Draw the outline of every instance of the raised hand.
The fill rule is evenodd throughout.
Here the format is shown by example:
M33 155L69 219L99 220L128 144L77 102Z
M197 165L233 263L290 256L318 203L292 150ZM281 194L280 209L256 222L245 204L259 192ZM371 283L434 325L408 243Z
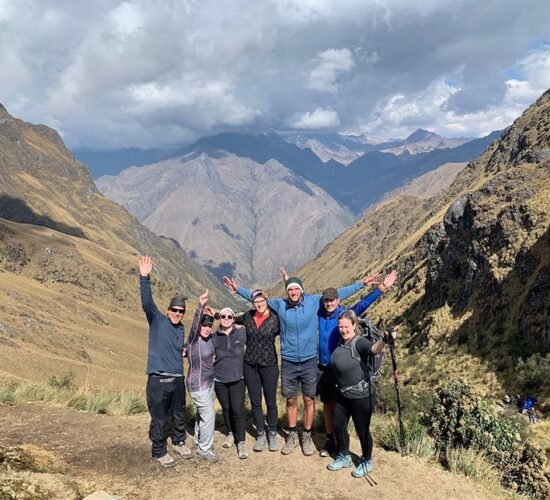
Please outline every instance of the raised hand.
M214 317L216 312L213 308L209 306L205 306L203 309L203 314L205 314Z
M139 259L139 271L141 276L147 276L151 273L153 265L152 262L152 258L153 257L145 255L147 256L140 256Z
M281 278L283 282L287 282L285 281L288 280L289 276L288 274L283 266L281 266L279 270Z
M208 289L206 289L204 294L200 295L199 298L199 303L201 306L205 306L206 302L207 303L209 295L209 293Z
M398 274L397 270L393 270L384 278L383 283L384 287L386 290L392 287L396 281Z
M379 272L373 275L366 275L363 279L363 285L366 286L373 284L379 284L380 282L381 273Z
M235 280L226 276L224 276L223 279L223 284L229 289L234 292L236 292L237 288L237 284Z

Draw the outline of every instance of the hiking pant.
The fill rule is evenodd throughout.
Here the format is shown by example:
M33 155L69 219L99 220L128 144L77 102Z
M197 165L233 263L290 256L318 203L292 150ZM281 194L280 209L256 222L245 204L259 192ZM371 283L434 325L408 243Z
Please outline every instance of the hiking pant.
M258 432L264 432L264 420L262 408L262 389L267 409L267 419L269 430L276 431L278 418L278 410L276 397L279 373L279 369L277 365L267 366L252 365L245 362L243 367L244 377L250 400L252 413L254 424Z
M363 457L369 461L372 457L373 441L370 432L370 425L371 417L375 404L375 395L359 399L344 398L341 394L338 398L335 409L333 426L339 454L345 455L349 454L349 442L348 425L350 417L352 418L361 446Z
M215 399L213 383L210 388L204 391L190 392L190 396L196 407L196 415L194 431L194 441L198 449L202 452L206 452L212 449L213 445L215 424L215 414L214 401Z
M177 377L153 374L149 374L147 382L146 389L147 404L151 417L149 433L149 437L152 443L152 457L157 458L164 456L167 452L165 433L165 426L167 419L171 417L172 421L172 442L175 444L185 442L186 435L185 408L185 388L183 376Z
M224 421L228 432L232 432L236 443L245 442L245 430L246 426L245 419L244 403L245 393L245 384L243 379L235 382L225 383L215 381L215 391L217 398L221 405Z

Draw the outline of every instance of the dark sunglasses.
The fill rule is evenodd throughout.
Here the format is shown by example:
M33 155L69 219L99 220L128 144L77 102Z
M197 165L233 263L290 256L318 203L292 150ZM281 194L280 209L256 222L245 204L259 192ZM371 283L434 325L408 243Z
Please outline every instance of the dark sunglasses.
M233 316L229 315L220 315L220 319L233 319Z
M171 309L170 307L171 312L176 313L184 314L185 313L185 309L181 309L172 307Z

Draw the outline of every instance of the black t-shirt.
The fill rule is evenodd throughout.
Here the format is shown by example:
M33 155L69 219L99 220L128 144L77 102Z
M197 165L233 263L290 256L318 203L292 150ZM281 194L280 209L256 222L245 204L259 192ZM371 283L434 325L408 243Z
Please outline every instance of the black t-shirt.
M351 340L347 344L343 344L338 345L332 354L331 359L331 365L334 377L339 387L349 387L358 384L365 379L365 374L360 361L353 358L351 348ZM368 358L372 353L372 347L374 343L365 337L359 336L355 341L355 348L364 363L367 363Z

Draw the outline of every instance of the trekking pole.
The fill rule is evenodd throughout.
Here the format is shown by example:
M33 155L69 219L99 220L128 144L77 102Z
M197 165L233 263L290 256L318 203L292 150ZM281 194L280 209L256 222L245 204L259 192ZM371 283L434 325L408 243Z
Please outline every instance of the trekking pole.
M392 365L394 382L396 394L398 415L399 430L401 450L401 455L404 455L405 440L401 406L400 398L399 381L397 369L397 365L395 349L395 340L392 334L393 328L388 328L386 332Z

